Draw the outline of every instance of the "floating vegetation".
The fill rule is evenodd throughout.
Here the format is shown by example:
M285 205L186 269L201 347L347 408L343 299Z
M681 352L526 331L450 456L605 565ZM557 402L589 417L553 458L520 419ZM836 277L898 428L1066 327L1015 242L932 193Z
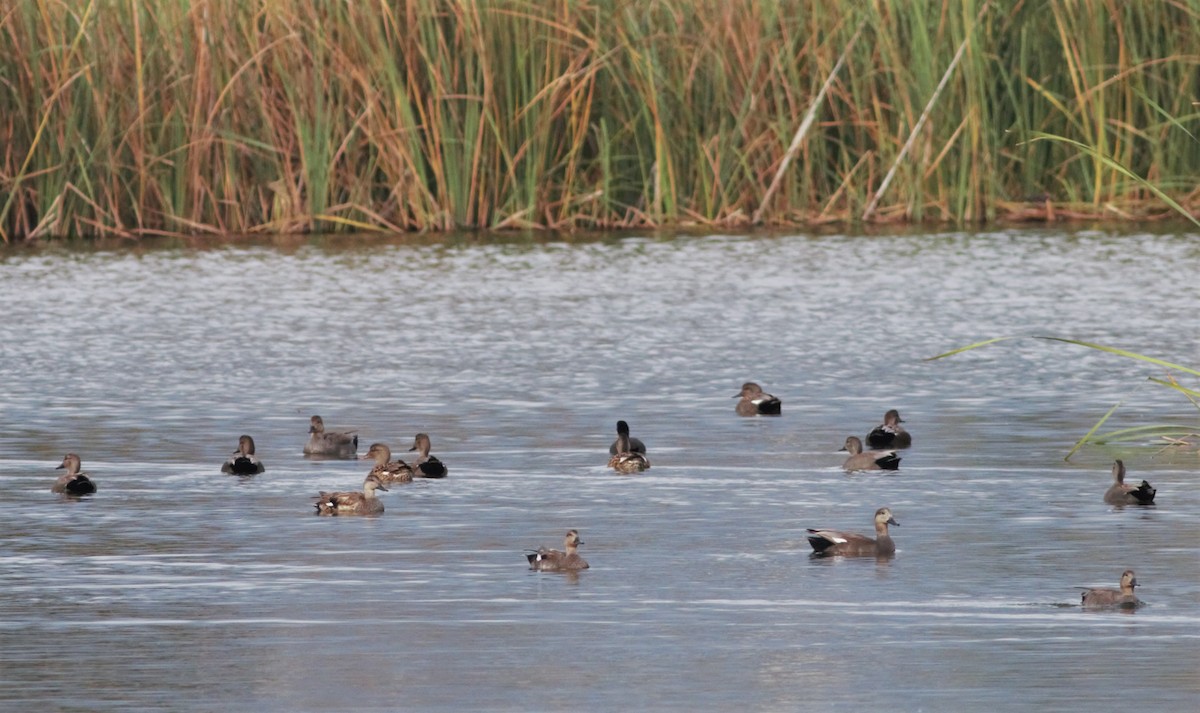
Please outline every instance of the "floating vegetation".
M1104 433L1097 432L1121 405L1119 401L1070 449L1064 460L1069 460L1072 455L1086 444L1100 444L1135 441L1143 442L1149 439L1156 439L1166 447L1196 450L1200 447L1200 429L1172 424L1153 424L1115 430ZM1180 385L1172 371L1200 377L1200 370L1130 351L1078 340L1049 336L1034 336L1029 338L1073 344L1131 359L1147 362L1168 370L1164 377L1148 377L1148 382L1172 389L1180 393L1196 408L1200 411L1200 391ZM937 360L996 343L1022 337L998 337L974 343L928 358L927 361Z

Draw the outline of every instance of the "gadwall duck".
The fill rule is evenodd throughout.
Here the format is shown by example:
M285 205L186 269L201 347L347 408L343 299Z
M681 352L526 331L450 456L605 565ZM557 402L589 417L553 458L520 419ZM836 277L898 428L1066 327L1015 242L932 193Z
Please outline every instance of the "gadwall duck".
M408 451L417 451L419 456L413 465L413 473L414 477L435 478L445 478L448 473L447 467L437 458L430 455L431 443L429 436L423 432L415 435L413 446Z
M894 519L889 508L883 507L877 510L874 517L876 539L859 533L809 528L808 539L814 551L814 555L831 556L889 556L895 553L895 544L888 532L888 525L900 525Z
M740 398L735 410L739 416L769 415L781 415L781 403L780 399L770 394L765 393L757 383L748 382L742 385L741 391L732 398Z
M69 453L64 456L62 463L55 469L66 469L66 473L58 477L50 492L71 495L83 495L92 494L97 491L97 487L86 473L80 472L81 466L81 460L79 456L73 453Z
M1144 604L1135 595L1134 590L1138 585L1134 570L1125 570L1120 577L1119 589L1103 588L1095 588L1085 589L1081 596L1081 605L1085 608L1106 608L1133 609Z
M900 425L903 421L897 409L890 409L884 416L884 422L872 430L865 438L867 447L874 449L898 449L910 447L912 442L911 434Z
M589 564L577 553L578 545L584 544L580 538L577 531L573 529L567 532L565 539L565 552L543 547L526 554L531 569L542 571L576 571L589 568Z
M314 498L317 515L378 515L384 511L384 506L381 500L375 494L376 489L387 492L388 488L372 473L365 478L362 492L330 492L322 491Z
M844 470L849 471L876 470L898 470L901 459L894 450L874 451L863 451L863 445L860 439L854 436L849 436L840 451L846 451L850 454L843 464Z
M645 444L639 439L628 436L630 432L627 422L623 420L619 420L616 426L618 437L610 446L610 455L615 455L622 451L618 448L620 441L620 436L625 435L628 439L628 445L627 452L631 452L644 454L647 452Z
M305 455L312 455L346 459L355 459L357 455L358 436L352 431L326 431L322 418L318 415L313 415L310 420L310 438L303 450Z
M238 450L223 464L221 469L223 473L241 475L252 475L264 472L266 466L255 456L255 444L253 438L248 435L241 435L239 439Z
M1153 503L1157 491L1144 479L1138 487L1130 485L1124 483L1126 471L1123 461L1118 459L1114 463L1112 470L1114 482L1104 494L1104 502L1113 505L1149 505Z
M403 483L412 482L414 475L413 469L402 460L392 461L390 448L386 444L380 443L373 443L367 452L359 460L373 460L376 464L369 473L367 477L376 477L381 483L388 484L399 482Z
M609 460L608 467L613 469L622 474L638 473L650 468L650 463L644 454L633 451L627 427L623 431L619 428L625 422L621 421L618 425L618 436L615 444L617 451Z

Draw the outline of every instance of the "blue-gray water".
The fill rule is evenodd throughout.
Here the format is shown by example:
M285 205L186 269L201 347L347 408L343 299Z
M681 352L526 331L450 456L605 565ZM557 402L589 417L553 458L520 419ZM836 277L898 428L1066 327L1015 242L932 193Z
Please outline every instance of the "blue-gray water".
M1195 710L1200 706L1200 495L1197 454L1146 443L1064 454L1115 402L1126 401L1104 430L1156 422L1196 423L1196 411L1181 396L1146 381L1163 369L1070 345L1021 339L930 363L923 358L991 336L1042 334L1090 340L1197 366L1200 246L1197 234L1034 231L870 237L789 236L420 242L338 239L103 249L12 249L0 255L0 579L0 709L17 711L644 710L868 711ZM417 431L429 432L450 478L392 486L379 519L313 517L310 497L320 489L357 490L368 464L302 458L309 415L360 432L362 446L383 440L401 457ZM863 435L895 406L916 440L896 475L844 475L838 450L847 435ZM805 527L869 530L872 512L891 506L899 551L893 560L812 560ZM1146 607L1132 614L1080 611L1078 586L1114 586L1123 568L1136 569ZM561 545L566 529L579 528L591 569L575 577L527 571L524 549ZM1116 510L1100 501L1115 456L1159 489L1157 507ZM623 477L604 469L617 418L648 444L652 470ZM78 501L48 492L66 451L78 452L100 492ZM737 418L732 396L750 379L785 401L781 418ZM242 432L253 435L267 472L247 480L218 472Z

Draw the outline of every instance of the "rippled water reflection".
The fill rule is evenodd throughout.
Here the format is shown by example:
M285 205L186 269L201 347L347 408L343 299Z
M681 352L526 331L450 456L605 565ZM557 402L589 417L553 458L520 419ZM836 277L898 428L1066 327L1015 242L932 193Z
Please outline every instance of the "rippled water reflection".
M922 358L989 336L1055 333L1196 363L1197 235L1024 232L967 235L694 237L427 244L376 239L152 246L107 250L19 249L0 255L0 375L3 379L0 490L7 512L0 540L0 707L15 710L730 710L1115 710L1134 700L1154 710L1192 710L1200 699L1197 457L1144 447L1062 455L1116 401L1128 400L1109 426L1192 418L1186 402L1146 383L1147 366L1063 345L1019 341L932 363ZM367 468L358 462L307 460L300 455L312 413L396 451L426 430L451 477L392 488L380 519L313 518L309 497L319 489L357 489ZM916 439L895 476L845 475L838 468L845 435L863 435L891 407L899 407ZM804 527L868 529L874 508L888 504L900 523L894 560L811 560ZM592 568L576 578L528 572L523 549L560 543L566 528L580 528ZM1113 586L1124 567L1136 568L1147 607L1131 615L1080 611L1076 585ZM1116 455L1160 490L1157 508L1113 510L1100 501ZM604 467L618 417L648 444L653 468L637 478L610 475ZM64 451L77 451L101 488L94 498L66 502L48 492ZM750 378L785 400L781 418L737 419L731 396ZM253 434L268 471L244 480L218 472L242 432Z

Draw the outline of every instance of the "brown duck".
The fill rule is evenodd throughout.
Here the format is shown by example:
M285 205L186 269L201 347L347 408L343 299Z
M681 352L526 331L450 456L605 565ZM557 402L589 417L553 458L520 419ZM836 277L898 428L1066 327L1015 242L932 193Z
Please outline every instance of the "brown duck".
M358 436L352 431L326 431L322 418L318 415L313 415L310 420L310 438L304 447L303 451L305 455L322 456L332 458L355 459L357 455Z
M1104 495L1104 502L1113 505L1152 505L1157 491L1144 479L1139 486L1128 485L1124 482L1126 471L1123 461L1118 459L1112 467L1113 483Z
M900 425L903 421L897 409L890 409L885 414L883 423L872 430L865 438L866 446L872 449L899 449L911 447L912 442L912 436Z
M384 506L381 500L375 495L376 490L388 491L375 475L368 475L364 481L362 492L330 492L322 491L314 498L317 515L378 515L384 511Z
M578 546L584 544L579 537L577 530L572 529L566 533L565 542L565 552L542 547L537 550L529 552L526 556L531 569L541 571L576 571L589 568L589 564L577 553Z
M241 435L239 439L238 450L223 464L221 469L223 473L241 475L252 475L261 473L265 471L265 465L255 456L255 444L253 438L248 435Z
M369 477L375 477L380 483L387 484L412 482L414 475L414 470L402 460L392 461L390 448L384 443L374 443L359 460L374 460L376 464L369 473Z
M413 476L428 478L445 478L448 473L447 467L437 458L430 455L431 443L429 436L425 433L419 433L415 436L413 445L408 451L418 451L418 457L412 467Z
M900 525L894 519L889 508L883 507L877 510L874 517L875 539L859 533L822 529L808 529L808 539L814 551L813 555L828 556L892 556L895 552L895 544L888 532L888 525Z
M1134 609L1144 604L1137 598L1134 591L1138 584L1134 570L1125 570L1120 577L1119 589L1103 588L1096 588L1086 589L1081 596L1081 605L1085 608L1097 609L1101 608Z
M55 469L66 469L66 473L57 478L51 489L51 492L69 495L86 495L97 492L97 487L86 473L81 472L81 459L77 454L69 453L64 456L62 463Z
M861 440L854 436L849 436L840 451L846 451L850 454L843 464L844 470L849 471L878 470L898 470L901 459L894 450L881 450L863 451L863 445Z
M741 391L732 398L741 398L735 408L737 415L742 416L769 415L781 415L781 400L773 395L764 392L758 384L753 382L747 382L742 385Z

